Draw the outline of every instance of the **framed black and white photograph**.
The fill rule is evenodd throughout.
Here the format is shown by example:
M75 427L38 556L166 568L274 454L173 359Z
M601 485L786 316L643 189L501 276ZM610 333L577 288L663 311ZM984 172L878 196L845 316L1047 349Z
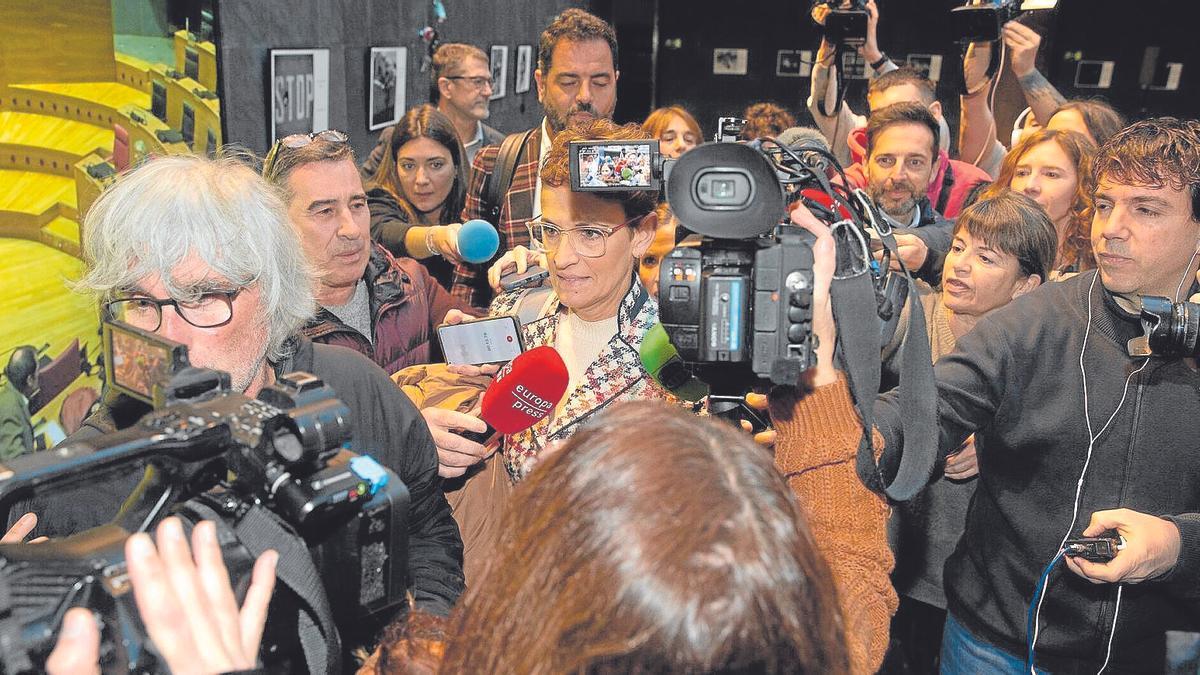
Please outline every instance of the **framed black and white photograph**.
M748 50L736 48L715 48L713 52L713 75L746 75L748 71Z
M371 47L370 59L369 130L383 129L398 122L405 109L406 89L407 47Z
M328 127L329 99L329 51L325 49L288 49L284 50L271 50L270 80L271 86L271 141L290 135L323 130Z
M1089 60L1080 60L1077 64L1074 82L1075 88L1106 89L1111 87L1115 62L1111 61Z
M807 77L811 75L812 50L778 50L777 54L776 77Z
M532 45L519 45L517 48L515 81L514 92L518 94L528 92L531 87L532 59L533 51Z
M490 60L491 72L493 83L493 92L489 100L494 100L502 98L506 95L506 87L508 68L508 53L509 49L507 45L492 45L490 48Z
M908 54L906 60L907 64L934 82L938 82L940 78L940 73L942 65L942 56L937 54Z

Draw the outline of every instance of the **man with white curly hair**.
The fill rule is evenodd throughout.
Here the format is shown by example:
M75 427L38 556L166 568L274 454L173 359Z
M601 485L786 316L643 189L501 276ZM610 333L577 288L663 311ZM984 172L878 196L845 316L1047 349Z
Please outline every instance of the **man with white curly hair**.
M370 454L400 477L410 491L409 530L409 573L417 606L445 615L463 589L461 539L442 490L433 440L418 411L381 369L359 353L340 347L312 344L299 331L315 310L313 276L278 191L237 159L181 156L154 159L123 176L89 209L82 230L86 271L77 288L97 294L106 315L187 346L191 365L229 372L233 389L253 397L283 374L305 370L323 379L350 409L355 452ZM142 475L138 471L114 480L90 482L83 491L62 493L34 506L43 534L65 536L112 520ZM80 441L134 424L149 408L132 398L108 392L100 407L68 441Z

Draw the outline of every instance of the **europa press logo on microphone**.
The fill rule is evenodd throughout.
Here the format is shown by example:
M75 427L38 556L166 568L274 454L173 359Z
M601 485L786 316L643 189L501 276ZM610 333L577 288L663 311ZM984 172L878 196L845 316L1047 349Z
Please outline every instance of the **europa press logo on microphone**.
M519 383L513 390L513 403L512 408L535 420L541 420L553 409L554 403L540 396Z

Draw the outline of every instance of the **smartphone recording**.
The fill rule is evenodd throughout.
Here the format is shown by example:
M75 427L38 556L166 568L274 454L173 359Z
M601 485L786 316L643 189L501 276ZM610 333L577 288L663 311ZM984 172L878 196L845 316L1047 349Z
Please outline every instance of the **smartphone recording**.
M523 340L519 322L512 316L500 316L455 324L445 324L438 326L437 333L443 354L448 364L457 365L477 365L508 362L524 351Z

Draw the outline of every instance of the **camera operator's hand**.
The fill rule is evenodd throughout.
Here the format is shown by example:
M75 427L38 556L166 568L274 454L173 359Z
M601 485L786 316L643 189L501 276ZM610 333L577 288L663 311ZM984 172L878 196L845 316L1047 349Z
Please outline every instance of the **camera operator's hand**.
M745 400L747 405L756 410L761 411L767 411L769 406L768 397L764 394L751 392L746 395ZM768 448L773 448L776 441L776 431L772 428L768 428L763 431L757 433L753 435L753 440L758 444ZM740 423L742 429L748 433L753 431L753 426L748 420L741 420Z
M833 2L819 2L812 7L810 14L813 21L823 29L828 16L832 10ZM822 40L820 44L817 56L817 61L826 65L833 65L833 59L836 53L836 46L822 35ZM850 5L848 0L842 3L842 7Z
M514 271L519 274L524 272L532 265L547 268L545 252L534 250L518 245L506 253L492 265L488 272L488 283L496 293L502 292L500 281L502 277Z
M10 544L23 543L25 538L36 527L38 520L36 514L31 512L25 514L19 518L7 532L0 539L0 543L5 544ZM39 537L27 543L38 543L47 541L47 537Z
M954 480L964 480L977 476L979 471L975 443L975 438L973 433L962 445L959 450L947 457L944 473L946 478Z
M471 467L487 458L496 448L489 450L483 445L459 435L455 430L483 432L487 429L486 424L476 415L435 407L422 409L421 413L430 431L437 449L439 468L439 476L443 478L454 478L462 475Z
M974 42L969 45L964 55L963 62L963 76L966 95L971 96L983 92L990 81L987 77L987 72L993 53L991 42Z
M138 610L151 640L172 673L218 673L256 668L258 651L275 582L276 551L267 551L257 558L243 606L238 608L218 543L215 523L205 521L194 526L190 551L180 520L174 517L165 519L156 530L157 548L146 533L133 534L125 543L127 568ZM78 607L67 613L58 643L45 664L48 673L99 672L99 630L89 611Z
M81 607L74 607L65 613L56 646L47 659L44 671L50 675L97 675L101 673L99 662L100 654L100 633L96 620L90 611Z
M929 254L929 250L925 242L915 235L910 234L896 233L895 238L898 256L910 272L915 274L924 264ZM889 267L893 271L900 271L899 263L894 255L891 259ZM874 257L878 260L882 258L882 247L874 251Z
M812 248L814 281L813 298L813 332L817 340L816 352L817 364L812 370L811 386L817 387L836 382L838 378L834 361L834 349L837 333L832 311L830 289L836 265L836 253L835 242L828 226L817 218L799 202L795 202L790 213L791 222L807 230L817 238Z
M1102 563L1066 556L1067 566L1078 575L1094 583L1136 583L1160 576L1171 570L1178 561L1182 544L1178 527L1170 521L1156 516L1137 512L1128 508L1093 512L1089 526L1081 534L1085 537L1100 536L1108 530L1116 530L1124 540L1124 546L1110 562Z
M819 26L824 26L827 18L832 8L829 2L819 2L814 4L810 11L810 15L813 21Z
M875 0L868 0L865 7L868 15L868 19L865 43L858 48L858 52L868 64L875 63L883 57L883 52L879 49L877 34L877 29L879 18L879 12Z
M1010 52L1010 66L1014 74L1019 78L1032 73L1036 67L1036 58L1042 37L1034 30L1016 21L1010 21L1003 26L1002 31L1004 43Z

